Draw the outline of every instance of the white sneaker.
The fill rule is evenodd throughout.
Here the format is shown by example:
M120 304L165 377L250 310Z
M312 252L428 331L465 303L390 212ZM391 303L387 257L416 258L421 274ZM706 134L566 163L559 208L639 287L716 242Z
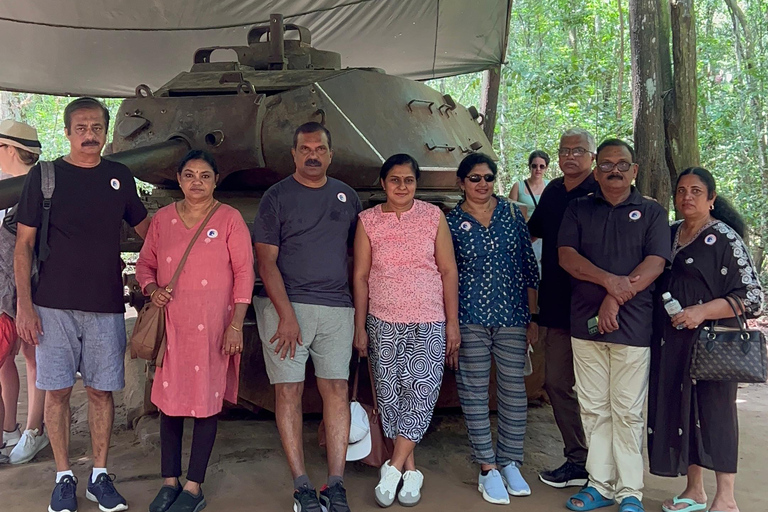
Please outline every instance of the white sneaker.
M38 429L26 429L20 440L12 450L9 456L11 464L22 464L30 461L44 448L49 445L49 439L46 433L40 434Z
M1 453L5 451L5 445L0 445L0 464L5 464L9 463L9 459L8 456L3 453Z
M417 470L412 471L408 470L403 473L403 484L398 496L398 502L403 506L408 507L417 505L421 498L421 490L424 480L423 474Z
M16 424L15 431L9 432L3 431L2 444L4 444L3 453L7 454L19 441L21 437L20 426L19 424Z
M375 500L380 507L388 507L392 505L395 499L397 492L397 488L402 478L402 474L399 470L389 465L389 460L384 463L380 469L380 480L375 489Z

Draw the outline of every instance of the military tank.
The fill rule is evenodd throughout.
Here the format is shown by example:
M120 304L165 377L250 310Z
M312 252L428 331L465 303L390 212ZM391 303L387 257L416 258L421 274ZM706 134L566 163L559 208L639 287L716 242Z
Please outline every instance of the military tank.
M481 151L497 159L482 129L483 116L473 107L466 108L425 84L388 74L377 68L342 68L341 54L312 48L310 31L306 27L284 23L282 15L271 15L269 24L250 29L245 46L220 46L201 48L195 52L191 69L178 75L154 92L144 84L137 87L135 97L124 100L116 117L109 158L127 165L138 179L155 186L145 200L151 212L182 197L176 182L176 165L189 149L205 149L216 157L221 177L215 198L238 209L250 225L256 215L260 197L268 187L295 171L290 151L295 128L308 121L318 121L331 131L334 157L328 174L345 182L357 190L365 208L385 200L377 179L382 162L393 153L409 153L420 163L422 174L418 187L418 197L449 209L459 198L454 174L460 161L469 153ZM246 340L241 369L240 401L243 406L273 410L274 398L267 379L254 317L249 313L245 333ZM312 379L308 379L305 394L305 412L319 412L322 405ZM457 406L454 378L446 378L438 406ZM142 241L126 227L122 250L138 252ZM145 299L133 281L126 300L139 309ZM0 206L20 190L19 184L9 184L0 197Z

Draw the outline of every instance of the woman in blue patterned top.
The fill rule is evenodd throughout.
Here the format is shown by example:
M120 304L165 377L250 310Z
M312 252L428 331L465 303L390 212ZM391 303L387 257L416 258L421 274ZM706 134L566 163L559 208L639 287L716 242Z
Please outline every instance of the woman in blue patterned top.
M447 216L454 244L459 274L459 317L461 332L461 344L457 361L450 361L452 367L458 363L457 386L474 458L481 466L478 489L487 502L509 504L509 496L528 496L532 491L519 472L523 459L523 446L527 417L527 400L524 381L524 369L528 346L538 338L538 327L531 317L531 311L536 311L539 274L524 216L518 207L492 192L498 169L494 161L484 154L474 153L463 159L456 174L465 197ZM496 363L498 422L498 439L496 453L492 444L488 400L492 356Z

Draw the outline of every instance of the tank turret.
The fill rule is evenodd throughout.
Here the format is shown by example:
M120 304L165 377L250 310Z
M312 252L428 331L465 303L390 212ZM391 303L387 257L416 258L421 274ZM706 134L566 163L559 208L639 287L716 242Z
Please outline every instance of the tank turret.
M272 15L268 25L251 28L244 46L209 47L196 50L190 71L182 72L154 92L144 85L137 86L135 97L124 100L115 119L109 159L126 164L137 178L156 186L147 198L151 210L181 197L176 182L176 165L189 149L205 149L215 156L221 176L215 197L239 209L248 223L256 216L260 195L270 186L295 171L291 155L294 129L307 121L318 121L331 131L334 156L328 173L357 189L364 206L383 200L378 177L383 160L395 153L408 153L417 159L423 172L418 187L418 196L448 208L458 199L455 175L459 162L469 153L480 151L496 158L481 126L483 118L474 107L465 107L423 83L389 75L377 68L342 68L342 55L312 48L310 31L302 26L284 23L281 15ZM248 405L272 409L273 397L264 369L259 338L251 319L244 352L240 399ZM0 209L17 202L24 178L0 182ZM320 398L310 381L305 396L305 411L320 411ZM454 382L448 378L441 395L441 405L457 405ZM136 251L140 246L140 240L127 230L122 249ZM136 286L129 287L132 304L140 307L142 296Z

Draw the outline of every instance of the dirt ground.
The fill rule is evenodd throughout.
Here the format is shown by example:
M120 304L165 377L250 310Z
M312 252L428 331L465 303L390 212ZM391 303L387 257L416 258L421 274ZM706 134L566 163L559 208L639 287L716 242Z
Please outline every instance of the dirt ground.
M235 512L256 510L266 512L288 512L292 506L292 484L273 420L240 411L230 411L220 422L219 433L203 488L210 512ZM476 489L477 468L470 463L469 448L460 411L442 411L435 415L431 429L416 452L417 465L425 475L423 498L417 509L427 512L500 510L500 506L484 503ZM159 421L155 418L144 417L133 431L126 428L126 413L121 394L116 394L117 414L108 470L117 475L116 486L127 499L131 510L146 510L160 485ZM739 390L739 405L741 434L739 475L737 479L737 499L743 512L768 512L768 488L765 484L766 469L765 460L768 450L768 385L753 386ZM511 508L528 512L565 511L564 503L573 490L557 490L540 483L536 477L536 471L562 463L562 444L549 406L530 409L526 447L526 462L522 472L532 486L532 497L512 498ZM0 512L47 511L56 470L50 448L45 448L32 463L20 466L0 466ZM74 472L83 483L78 487L79 511L98 512L97 505L85 500L85 483L92 465L87 427L87 409L85 392L79 382L72 399L73 431L70 453ZM349 502L354 512L380 510L373 500L373 490L378 478L376 469L357 463L349 463L345 478ZM305 453L310 476L319 488L325 480L324 456L317 444L318 417L305 420ZM660 478L647 474L644 504L648 511L658 511L663 500L681 491L685 480ZM185 439L184 462L188 457L191 428L188 424ZM710 473L707 477L707 493L714 496L714 478ZM22 397L19 421L23 424L26 412ZM24 369L23 357L17 360L21 374ZM615 512L619 507L602 509Z

